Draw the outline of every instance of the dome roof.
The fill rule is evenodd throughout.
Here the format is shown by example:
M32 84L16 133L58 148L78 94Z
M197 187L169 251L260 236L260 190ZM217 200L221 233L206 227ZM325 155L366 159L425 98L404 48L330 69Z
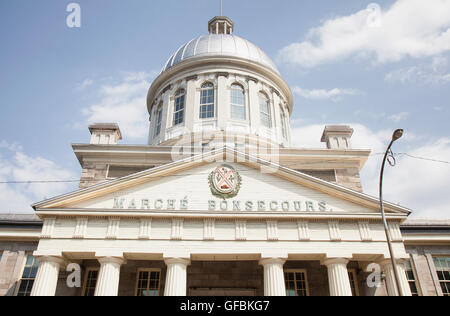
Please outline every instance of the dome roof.
M202 56L213 56L236 57L246 59L250 61L258 63L271 69L278 73L279 73L274 63L267 55L264 51L254 44L238 36L229 34L210 34L205 36L201 36L190 41L179 48L168 60L162 71L163 72L186 60Z

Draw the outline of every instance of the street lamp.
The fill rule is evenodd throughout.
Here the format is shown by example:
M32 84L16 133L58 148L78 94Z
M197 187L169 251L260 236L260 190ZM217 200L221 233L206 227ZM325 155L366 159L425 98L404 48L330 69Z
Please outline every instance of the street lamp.
M400 296L404 296L403 295L402 289L400 285L399 276L395 260L390 236L384 210L383 197L383 192L382 188L383 184L383 178L385 165L388 157L394 158L394 162L389 161L391 166L395 166L395 159L393 156L391 149L393 143L402 137L404 133L403 129L397 129L394 133L391 141L385 153L383 161L381 170L379 187L380 199L380 205L382 216L383 223L387 240L390 255L394 274L396 287Z

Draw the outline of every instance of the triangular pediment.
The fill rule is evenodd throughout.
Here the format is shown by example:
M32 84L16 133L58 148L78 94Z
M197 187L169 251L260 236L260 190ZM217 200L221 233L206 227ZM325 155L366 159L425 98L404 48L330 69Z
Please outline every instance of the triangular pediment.
M61 209L74 209L138 212L146 211L165 212L187 211L192 212L264 212L273 213L360 214L379 214L378 199L324 181L275 164L260 160L232 149L223 148L218 150L142 172L38 203L33 206L36 210ZM213 194L209 175L224 164L231 166L241 178L239 190L236 196L225 199ZM409 210L387 203L386 212L408 215Z

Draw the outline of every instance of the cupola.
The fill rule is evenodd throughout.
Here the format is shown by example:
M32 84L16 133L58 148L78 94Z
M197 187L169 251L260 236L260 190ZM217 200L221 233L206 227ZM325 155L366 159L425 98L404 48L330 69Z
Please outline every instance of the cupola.
M233 33L234 28L234 24L230 18L223 16L216 16L208 22L208 26L209 34L219 34L232 35Z

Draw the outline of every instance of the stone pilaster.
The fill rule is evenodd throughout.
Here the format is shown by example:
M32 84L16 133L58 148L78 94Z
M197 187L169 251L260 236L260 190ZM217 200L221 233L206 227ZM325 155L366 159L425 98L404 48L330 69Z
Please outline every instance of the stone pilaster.
M167 266L167 271L164 296L187 296L187 267L190 263L190 261L186 259L178 258L169 258L164 260Z
M330 296L352 296L352 292L347 268L348 260L343 258L338 258L334 259L329 259L324 261L323 263L326 267L327 265L329 282L330 292Z
M286 296L286 287L285 283L283 267L285 260L281 258L270 258L266 259L261 259L260 263L264 268L264 296Z
M101 265L96 286L95 296L117 296L118 294L120 274L121 265L125 262L123 258L117 257L101 257L97 259Z
M64 263L64 259L60 257L46 256L41 257L36 257L40 264L38 270L32 289L31 296L55 296L57 285L60 268Z

